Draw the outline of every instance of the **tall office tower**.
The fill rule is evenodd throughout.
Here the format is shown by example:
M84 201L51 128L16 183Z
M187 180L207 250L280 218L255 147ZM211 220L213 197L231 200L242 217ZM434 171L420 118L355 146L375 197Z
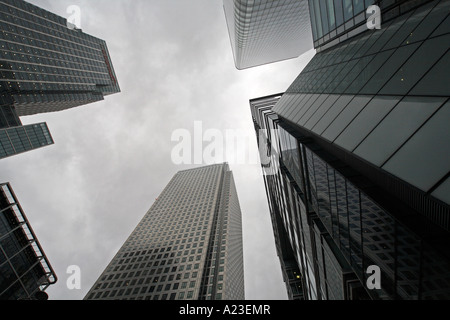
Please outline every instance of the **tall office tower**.
M281 216L283 229L294 253L303 281L304 298L309 299L437 299L450 297L450 261L448 248L450 240L450 154L447 147L450 143L449 121L450 117L449 88L449 18L450 1L364 1L310 1L311 18L315 47L318 52L284 94L251 100L255 128L272 128L258 141L269 144L273 159L265 158L266 185L272 214ZM377 4L382 12L380 29L367 29L372 25L373 11L366 12L365 5ZM381 290L370 286L372 265L381 270ZM270 163L279 163L279 171Z
M450 144L450 134L447 122L450 117L449 90L449 75L446 71L449 66L448 44L450 39L448 14L450 1L396 1L383 10L381 29L368 30L365 23L346 32L347 40L339 42L329 48L330 43L322 44L328 48L319 47L320 51L304 69L273 109L275 113L296 127L304 135L313 138L324 148L365 175L412 210L426 217L446 230L450 230L450 180L448 174L450 170L450 155L444 146ZM361 32L351 38L353 30Z
M401 201L356 168L329 150L315 137L305 134L296 126L274 113L273 109L282 98L281 94L250 100L251 108L260 148L264 177L277 248L290 299L338 299L450 299L450 279L449 232L422 214L412 209L408 202ZM380 271L378 280L374 272L374 266Z
M0 186L0 300L44 300L49 297L44 291L52 284L56 283L57 278L33 231L28 220L9 183L2 183Z
M308 0L263 0L259 1L249 0L224 0L224 10L236 68L243 69L297 57L312 48L313 42L311 34L311 25L308 13Z
M244 299L243 247L241 213L233 176L227 164L218 164L179 172L172 179L104 271L86 296L85 300L102 299L189 300L222 300Z
M96 38L68 25L66 19L21 0L0 0L0 158L53 143L46 124L21 128L19 117L42 113L58 111L102 100L105 95L119 92L120 90L105 41Z
M255 129L272 128L258 142L267 143L272 153L272 160L263 154L266 186L272 215L280 216L277 233L288 238L303 280L302 286L305 299L448 299L450 295L450 261L448 248L450 240L450 154L447 147L450 143L450 130L447 124L450 118L449 87L449 17L450 1L309 1L314 44L318 52L284 94L251 100ZM381 289L370 289L370 272L373 265L381 269ZM377 5L381 11L380 29L369 29L373 24L374 10L364 10L371 4Z

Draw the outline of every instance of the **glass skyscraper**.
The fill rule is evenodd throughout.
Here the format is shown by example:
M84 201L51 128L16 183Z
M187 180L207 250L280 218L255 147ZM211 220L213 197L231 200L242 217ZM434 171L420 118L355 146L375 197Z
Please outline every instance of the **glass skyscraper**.
M262 0L258 1L250 0L224 0L224 10L236 68L243 69L297 57L313 47L310 19L308 13L308 0Z
M102 100L107 95L120 92L120 90L105 41L98 39L75 28L68 28L66 19L21 0L0 0L0 158L12 155L54 143L45 124L21 128L19 117L42 113L58 111Z
M56 282L57 278L33 231L29 222L9 183L2 183L0 186L0 300L46 300L48 297L45 291L48 287Z
M243 258L242 225L240 207L232 173L227 164L217 164L178 172L169 183L98 279L86 296L86 300L131 299L140 300L238 300L244 299L244 281Z
M309 1L314 42L317 53L285 93L251 100L250 104L256 131L264 130L264 135L258 134L258 143L266 144L267 154L261 155L269 204L276 236L287 238L301 274L303 299L448 299L450 295L450 258L448 249L450 242L450 171L449 86L449 17L450 1L364 1L339 1ZM381 29L368 29L366 6L374 4L381 8ZM372 289L366 284L372 274L367 272L372 265L381 269L381 289Z

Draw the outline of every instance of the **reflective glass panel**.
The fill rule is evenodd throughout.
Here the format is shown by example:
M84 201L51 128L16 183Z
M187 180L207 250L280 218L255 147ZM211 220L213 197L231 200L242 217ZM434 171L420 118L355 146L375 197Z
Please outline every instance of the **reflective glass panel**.
M381 66L390 56L395 50L389 50L385 51L379 53L375 55L374 59L369 62L371 63L366 64L364 69L360 72L356 78L347 88L344 92L347 93L352 93L357 94L361 89L367 82L378 70Z
M450 145L450 137L448 121L450 118L450 103L448 102L428 121L382 168L426 192L439 180L450 171L450 153L448 149Z
M375 31L375 32L380 34L375 41L371 47L367 50L366 54L371 54L380 52L381 50L391 38L395 35L405 22L411 13L409 13L404 16L398 18L394 20L387 25L382 23L382 28Z
M293 116L290 118L293 122L297 123L304 114L316 100L320 95L318 94L312 94L308 100L304 100L303 99L302 104L298 105L297 113Z
M304 125L306 129L311 129L319 120L328 110L336 101L339 97L339 95L332 94L332 95L327 96L327 98L317 110Z
M431 9L430 3L428 5L420 7L420 9L416 10L409 18L395 33L392 37L386 44L383 48L383 50L398 47L402 43L403 43L406 38L417 26L424 18Z
M303 115L298 122L301 126L304 126L305 122L310 118L312 114L314 114L317 110L323 103L328 96L327 94L321 94L311 106L307 111L306 109Z
M417 48L419 44L411 44L403 47L399 47L394 53L386 62L375 74L363 88L360 93L367 94L376 94L386 82L392 76Z
M328 13L327 11L329 25L329 29L332 30L336 28L336 23L335 19L334 6L333 0L327 0L327 7Z
M447 25L448 28L448 12L450 8L450 2L446 1L439 4L430 12L426 18L422 20L420 24L411 32L404 42L406 44L411 43L417 41L423 40L429 36L431 32L433 32L440 23L440 27ZM447 22L442 22L447 16Z
M355 15L363 11L364 9L364 0L353 0L354 13Z
M434 36L442 35L448 33L450 33L450 16L447 16L447 17L434 31L431 36L433 37ZM447 5L449 5L449 2L447 2Z
M354 118L366 105L372 97L370 96L356 96L342 111L333 121L327 129L326 129L322 135L325 138L333 142L336 138L346 127Z
M422 97L406 97L397 105L355 150L355 154L365 159L378 166L381 166L387 158L391 155L431 116L444 101L444 98Z
M406 94L417 82L449 48L450 39L450 35L430 39L424 42L418 49L398 71L382 89L379 94Z
M336 21L336 26L338 26L342 25L344 21L343 20L343 13L342 0L334 0L334 4Z
M353 95L343 95L327 110L323 116L318 122L312 129L312 131L320 135L329 125L342 110L354 97Z
M431 95L448 96L449 90L449 81L450 59L450 53L447 51L443 57L435 64L431 70L427 72L427 73L411 91L410 94L415 95Z
M354 149L381 120L399 101L401 97L385 96L375 96L370 102L356 117L340 135L336 140L335 143L350 151Z
M349 86L358 75L365 70L368 65L370 65L370 62L373 58L373 56L365 56L355 61L357 61L352 67L349 72L344 76L346 77L341 78L338 85L337 85L333 91L335 93L341 93L346 91L345 89Z
M344 10L344 14L345 22L353 17L353 11L352 0L343 0Z

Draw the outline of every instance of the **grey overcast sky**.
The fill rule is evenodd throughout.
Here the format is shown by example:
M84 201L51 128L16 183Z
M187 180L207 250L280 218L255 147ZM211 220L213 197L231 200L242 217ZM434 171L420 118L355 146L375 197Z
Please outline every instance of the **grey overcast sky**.
M193 133L195 121L201 121L203 130L215 129L221 132L241 130L253 134L246 144L249 152L256 152L257 147L249 105L250 99L285 91L312 57L312 50L298 58L240 71L235 69L221 0L33 0L29 2L67 18L66 10L71 4L81 7L81 26L84 32L106 40L122 92L109 96L103 101L60 112L23 117L22 123L47 122L56 144L0 161L0 180L11 184L44 250L58 277L58 282L47 290L51 300L81 300L175 173L199 165L175 164L170 154L177 143L171 141L172 132L183 128ZM287 298L276 253L261 168L259 163L241 162L233 159L228 159L234 175L243 217L244 257L246 299L260 299L275 300ZM81 268L81 290L69 290L66 284L69 275L66 271L71 264Z

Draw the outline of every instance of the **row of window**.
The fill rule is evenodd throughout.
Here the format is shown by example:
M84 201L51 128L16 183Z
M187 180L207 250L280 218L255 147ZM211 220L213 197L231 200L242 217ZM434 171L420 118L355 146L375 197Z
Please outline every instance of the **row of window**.
M364 11L376 1L372 0L317 0L309 0L309 5L312 25L313 39L316 40L326 35L331 31L335 29Z
M13 25L1 22L0 23L2 30L0 33L0 39L3 43L7 43L8 47L17 48L17 51L28 52L28 50L38 50L39 55L45 56L57 54L54 58L60 57L62 54L73 59L77 58L78 62L82 62L88 64L95 63L95 61L100 61L104 59L99 44L95 44L91 47L86 47L74 44L68 41L54 38L55 39L50 38L47 34L40 33L31 29L29 30L17 25Z
M19 127L15 127L4 129L0 129L0 158L9 156L37 148L53 144L53 141L46 125L44 124L35 124Z
M68 91L66 92L75 91L94 91L96 87L93 85L80 85L72 83L62 83L40 82L31 82L26 81L18 82L7 81L6 83L0 84L0 89L4 89L8 91L36 91L40 92L51 91Z
M36 83L43 83L50 84L48 83L71 84L80 84L91 85L95 82L96 85L107 85L109 81L105 78L101 79L100 78L94 79L96 78L78 77L67 76L56 74L45 74L16 71L0 72L0 80L18 84L19 85L23 84L27 82Z
M41 56L34 54L26 54L18 50L14 50L8 49L12 46L6 46L5 43L0 43L1 50L0 51L0 57L5 61L22 63L34 65L43 65L46 67L53 67L58 69L79 70L83 70L83 72L102 73L106 73L107 71L104 61L100 62L100 61L88 63L80 64L84 62L78 58L66 57L59 56L55 53L54 57L50 58L46 56Z
M34 25L36 29L41 31L50 36L62 39L63 38L69 40L78 46L83 45L81 46L91 47L96 44L98 40L94 37L72 30L68 31L66 19L26 2L10 1L9 5L4 0L0 5L0 9L6 17L8 15L14 17L15 21L21 20L25 26L29 28Z
M0 69L4 72L28 72L33 73L48 74L63 75L81 77L96 78L109 79L108 75L105 77L106 73L102 72L92 71L88 71L78 68L62 68L40 64L24 63L19 62L21 61L11 61L3 60L0 64Z
M124 300L182 300L186 300L195 299L193 290L177 292L150 295L145 293L147 292L147 288L143 287L140 291L138 287L133 290L131 289L124 290L126 289L115 290L95 293L89 295L88 299L111 299L120 298L124 297ZM216 293L215 300L222 300L222 293ZM211 300L211 295L207 295L207 300ZM132 297L126 298L130 295L134 295L137 297ZM151 291L154 292L155 288Z
M83 77L79 78L79 77L66 76L55 74L49 74L33 73L16 71L14 72L0 72L0 80L12 82L17 82L19 86L27 82L35 83L58 84L76 84L74 85L83 84L92 85L93 82L98 85L108 85L108 79L103 77L103 79L97 78L98 79L93 78Z

